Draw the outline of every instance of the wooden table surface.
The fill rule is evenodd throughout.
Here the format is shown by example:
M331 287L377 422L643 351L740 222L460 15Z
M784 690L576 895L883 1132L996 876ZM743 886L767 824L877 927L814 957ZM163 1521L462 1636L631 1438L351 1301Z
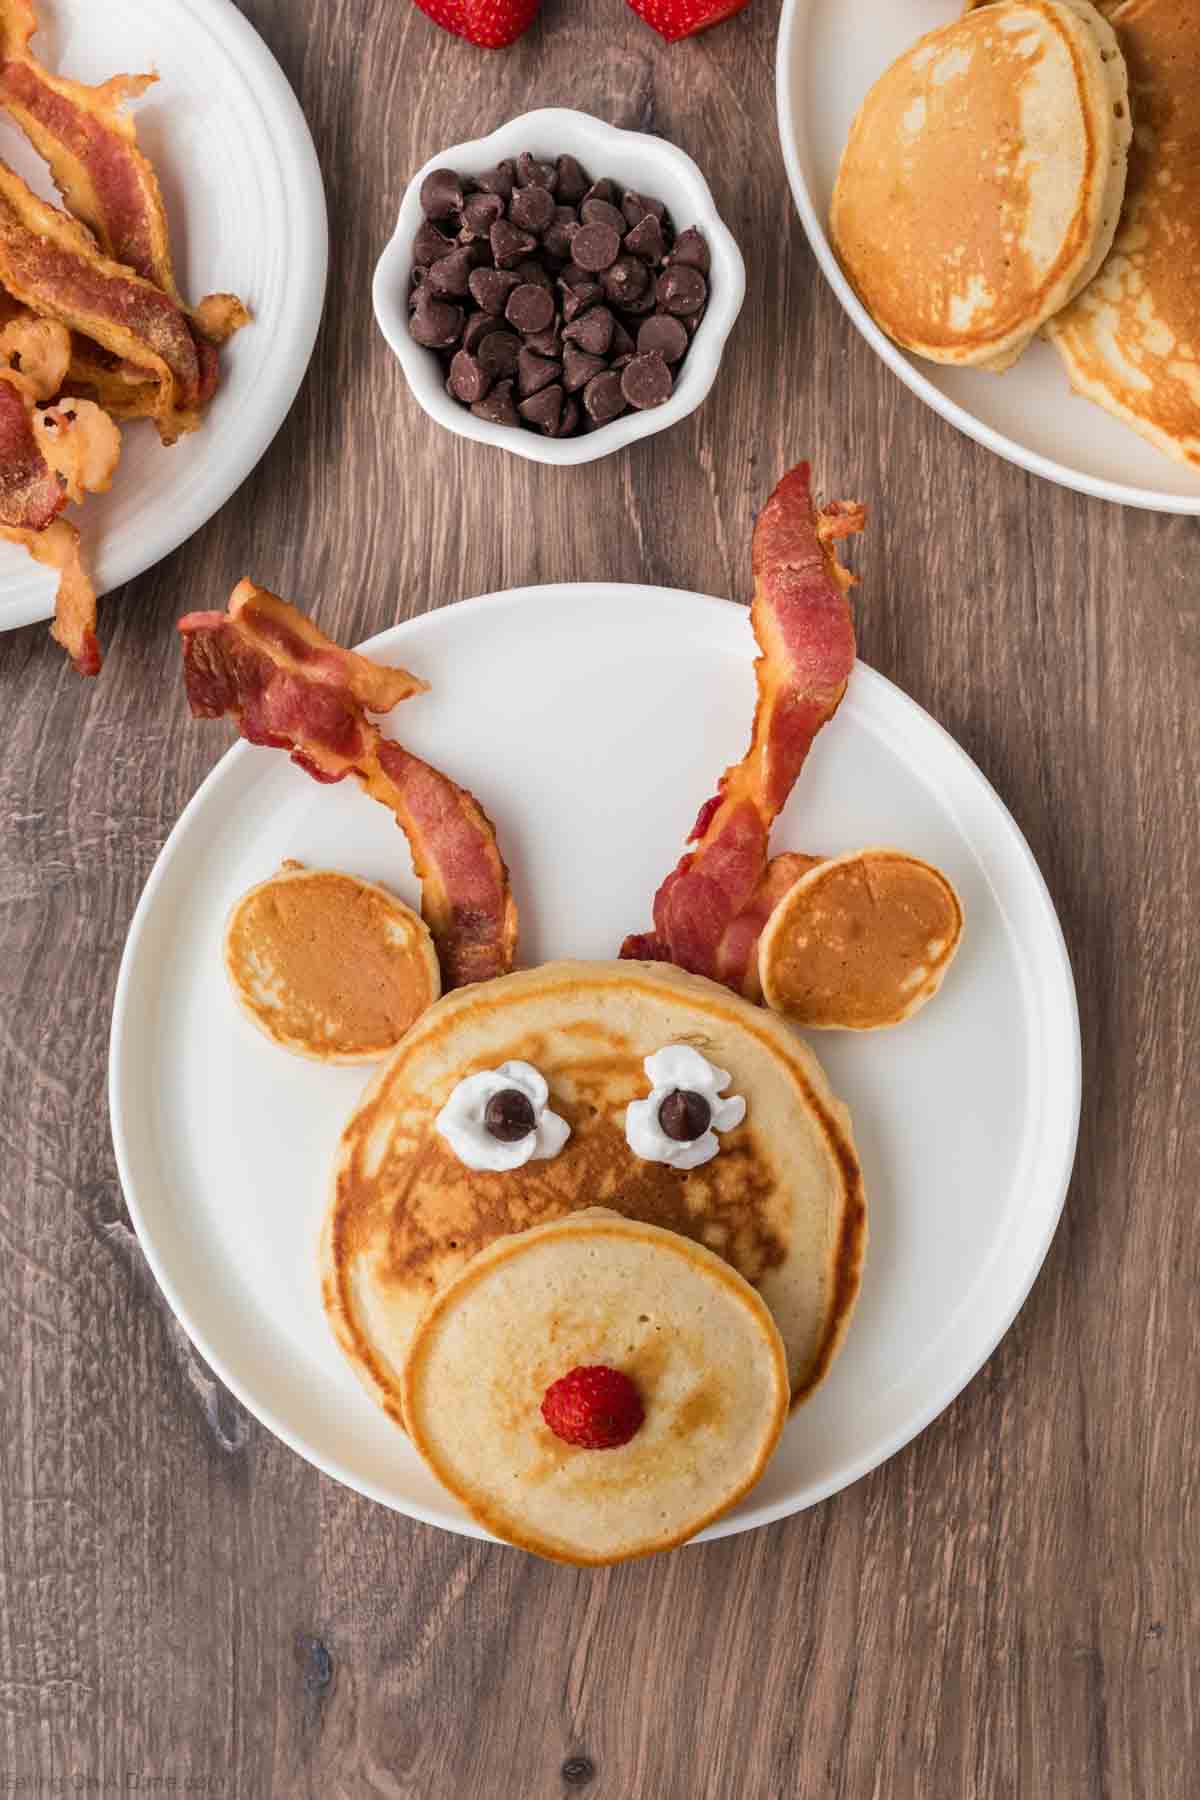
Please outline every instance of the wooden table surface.
M333 236L328 306L312 366L292 414L253 477L188 545L102 606L109 661L99 682L79 681L39 626L0 639L0 1577L0 1792L202 1792L227 1796L517 1800L582 1792L591 1799L1182 1800L1196 1793L1200 1729L1199 1149L1194 1078L1198 1019L1200 599L1197 526L1063 493L991 457L924 409L859 341L819 276L788 197L773 121L774 5L764 0L710 35L668 49L617 0L549 1L543 20L513 51L485 56L435 30L406 0L245 0L302 99L324 170ZM573 1571L406 1522L317 1474L230 1402L191 1350L149 1277L123 1210L106 1120L106 1045L113 985L131 912L162 841L227 737L187 718L173 621L187 608L220 605L244 572L309 605L345 641L473 592L554 578L625 578L745 597L750 520L781 470L808 452L826 494L862 496L872 521L856 553L859 651L944 723L993 781L1029 838L1060 911L1079 983L1085 1099L1078 1162L1059 1235L1017 1324L960 1399L900 1455L832 1501L775 1527L610 1572ZM370 274L411 169L444 144L555 101L663 134L698 156L747 256L749 297L712 396L683 426L590 467L560 474L451 439L420 414L369 315Z

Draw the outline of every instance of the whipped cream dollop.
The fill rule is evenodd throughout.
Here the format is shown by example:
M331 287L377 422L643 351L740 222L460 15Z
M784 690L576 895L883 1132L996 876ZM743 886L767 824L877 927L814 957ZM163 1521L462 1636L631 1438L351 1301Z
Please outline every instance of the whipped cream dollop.
M523 1061L509 1061L494 1070L480 1071L459 1081L436 1118L435 1127L464 1165L474 1170L502 1172L520 1167L532 1160L549 1159L560 1152L570 1135L570 1125L548 1107L549 1087L539 1071ZM511 1089L524 1096L533 1111L533 1129L515 1141L504 1141L489 1130L484 1118L490 1101L497 1095Z
M684 1170L695 1168L713 1159L720 1147L718 1133L737 1127L746 1115L746 1102L741 1096L719 1097L732 1079L729 1073L713 1065L692 1046L679 1044L669 1046L644 1059L644 1070L653 1087L648 1098L630 1103L625 1114L626 1141L635 1155L644 1160L660 1162ZM682 1141L666 1133L660 1120L660 1110L664 1101L674 1092L698 1094L707 1104L711 1114L708 1128L697 1138Z

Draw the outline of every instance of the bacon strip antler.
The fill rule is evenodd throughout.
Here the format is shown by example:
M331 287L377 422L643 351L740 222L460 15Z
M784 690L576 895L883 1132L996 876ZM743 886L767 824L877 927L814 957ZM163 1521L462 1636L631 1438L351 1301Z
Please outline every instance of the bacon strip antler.
M863 528L866 513L857 503L835 503L817 510L811 497L809 464L801 463L781 480L756 521L752 552L754 586L750 618L761 653L756 663L758 698L750 747L742 761L725 771L716 794L701 810L688 841L692 846L658 890L654 905L654 933L626 938L621 956L669 961L752 995L757 993L755 953L759 932L774 903L804 869L794 856L769 865L767 851L770 828L786 801L817 733L840 705L855 658L854 633L845 594L853 579L838 561L834 541Z
M384 736L365 713L382 713L427 685L404 670L385 668L332 643L296 608L245 579L234 590L227 613L195 613L180 620L187 693L194 716L209 718L231 715L249 742L288 749L296 762L318 781L336 782L350 775L392 812L409 841L414 869L422 885L422 912L436 943L446 989L509 972L517 938L517 911L493 827L473 795Z

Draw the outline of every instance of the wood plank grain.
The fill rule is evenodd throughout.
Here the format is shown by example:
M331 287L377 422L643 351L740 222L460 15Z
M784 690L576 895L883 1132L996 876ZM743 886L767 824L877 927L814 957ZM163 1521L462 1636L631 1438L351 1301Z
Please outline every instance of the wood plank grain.
M102 608L110 661L94 687L75 679L40 627L0 638L0 1399L0 1777L49 1794L76 1776L100 1793L174 1776L226 1796L593 1797L597 1800L978 1800L1178 1800L1195 1789L1200 1310L1200 1137L1195 1092L1200 910L1200 617L1196 523L1113 509L1054 489L994 459L922 409L854 334L818 275L788 200L773 127L773 9L761 0L717 32L669 49L614 0L555 1L513 51L488 58L438 33L404 0L245 0L299 92L323 162L333 228L329 303L312 368L286 426L250 480L204 531ZM957 735L1005 797L1033 846L1063 918L1080 990L1086 1093L1078 1164L1063 1224L1027 1306L985 1370L914 1444L832 1502L767 1530L610 1572L557 1569L400 1520L315 1474L224 1396L174 1325L129 1233L109 1145L103 1077L112 986L131 910L163 838L223 745L185 716L172 622L187 607L218 604L244 572L300 599L345 640L461 596L517 583L610 576L746 596L749 521L781 468L808 451L825 491L866 498L873 521L857 552L859 648ZM446 142L552 101L665 134L698 156L748 256L749 301L709 402L676 430L580 471L555 472L446 438L419 413L369 317L369 277L409 171Z

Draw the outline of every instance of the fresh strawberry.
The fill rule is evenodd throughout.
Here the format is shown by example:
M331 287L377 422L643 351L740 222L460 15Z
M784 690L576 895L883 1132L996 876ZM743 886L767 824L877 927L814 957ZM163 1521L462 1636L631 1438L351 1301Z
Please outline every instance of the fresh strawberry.
M439 26L481 48L495 49L508 46L521 36L532 22L538 10L539 0L415 0L418 7Z
M632 9L668 42L673 42L705 30L729 18L743 9L749 0L627 0Z
M644 1421L644 1410L636 1387L626 1374L605 1365L577 1366L547 1388L540 1408L545 1422L560 1439L578 1448L595 1449L618 1447L631 1439Z

